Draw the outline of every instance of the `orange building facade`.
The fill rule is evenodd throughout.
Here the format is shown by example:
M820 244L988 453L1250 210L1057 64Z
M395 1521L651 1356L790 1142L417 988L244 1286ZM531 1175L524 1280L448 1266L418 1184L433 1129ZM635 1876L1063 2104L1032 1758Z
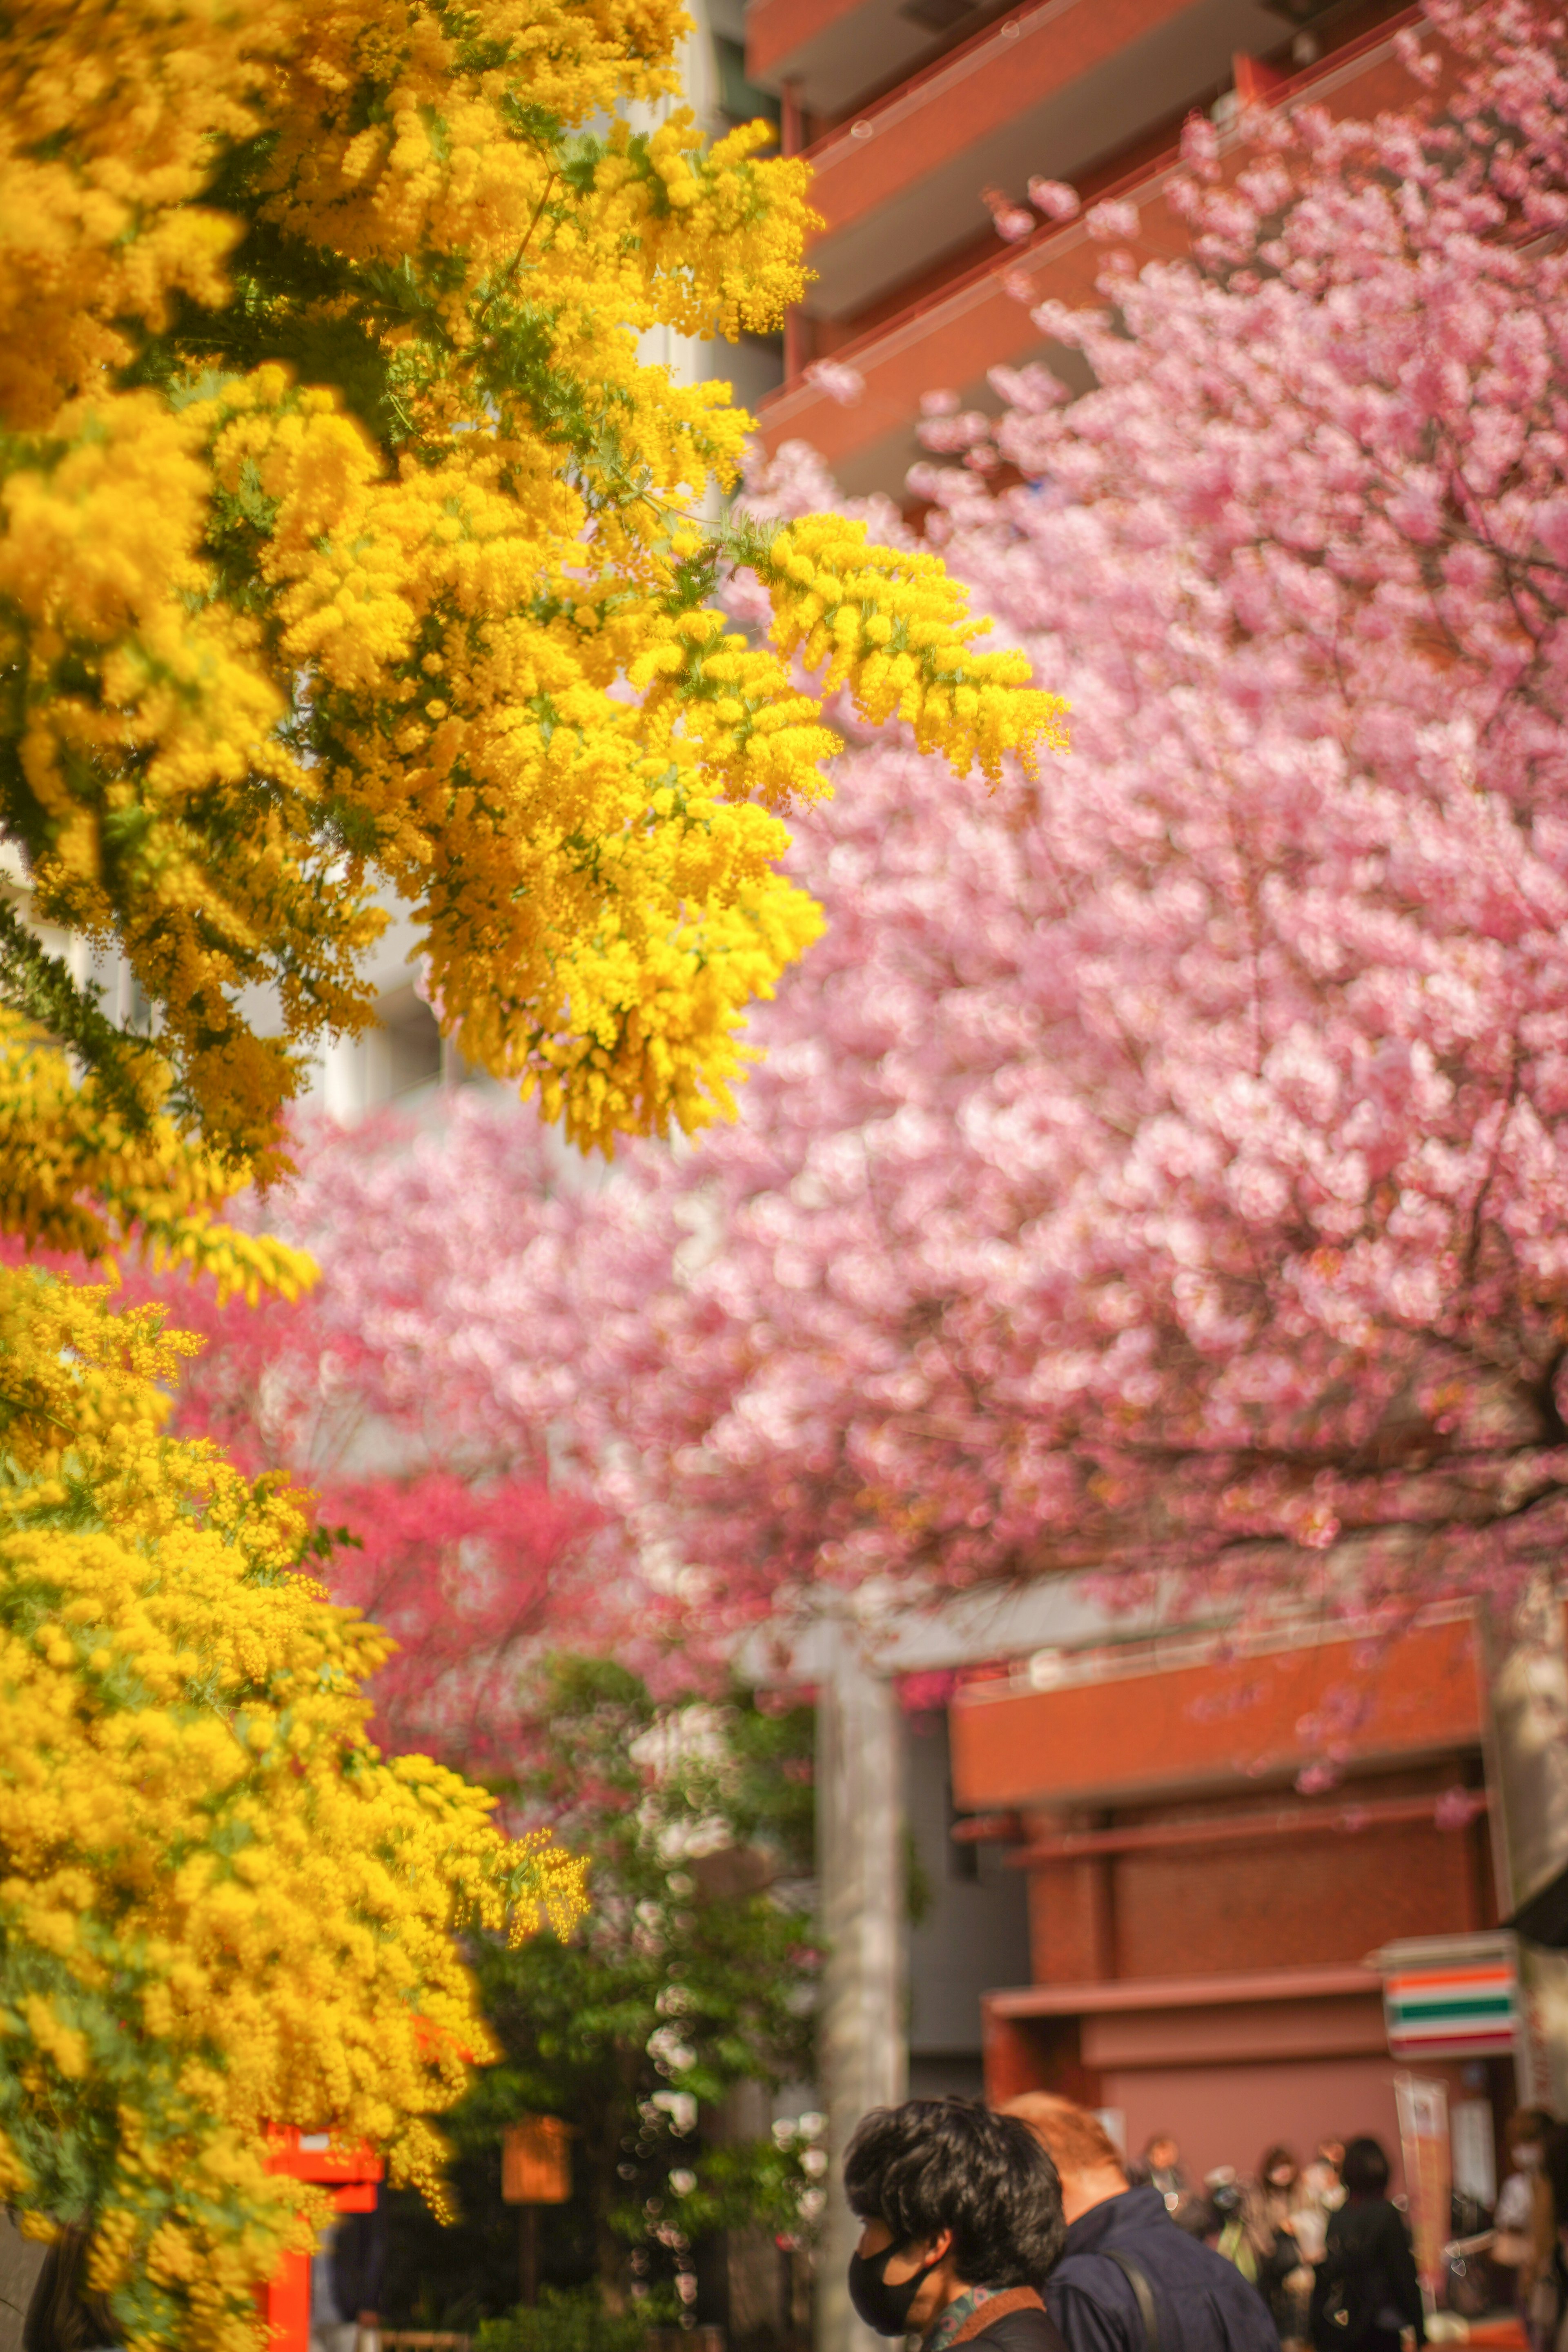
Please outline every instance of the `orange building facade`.
M994 1988L983 2000L987 2095L1050 2087L1119 2116L1130 2150L1169 2130L1196 2174L1225 2162L1250 2171L1266 2146L1373 2132L1395 2152L1394 2062L1384 2017L1385 1948L1447 1938L1458 1955L1489 1943L1498 1915L1483 1748L1483 1689L1472 1619L1460 1608L1434 1614L1391 1645L1299 1627L1239 1645L1188 1637L1034 1657L1025 1668L960 1689L950 1713L954 1803L966 1814L959 1836L1002 1841L1027 1879L1032 1983ZM1446 2084L1451 2103L1485 2099L1500 2123L1516 2099L1517 2059L1507 2048L1482 2055L1422 2057L1418 2073Z
M811 249L816 281L786 328L784 384L760 404L764 445L802 437L826 456L847 489L901 494L906 469L921 454L914 429L923 394L957 389L967 405L996 409L986 372L1050 354L1029 313L1043 299L1089 303L1104 254L1078 222L1045 224L1020 243L1005 243L994 228L988 197L1021 205L1031 175L1070 183L1086 204L1113 194L1140 206L1139 258L1184 252L1186 232L1163 202L1184 119L1197 108L1228 128L1243 100L1322 103L1337 114L1371 113L1409 99L1414 87L1394 52L1394 36L1420 12L1374 0L749 0L744 68L752 88L777 96L785 151L804 152L815 167L814 202L826 223ZM865 390L846 405L806 375L812 361L831 358L853 365Z

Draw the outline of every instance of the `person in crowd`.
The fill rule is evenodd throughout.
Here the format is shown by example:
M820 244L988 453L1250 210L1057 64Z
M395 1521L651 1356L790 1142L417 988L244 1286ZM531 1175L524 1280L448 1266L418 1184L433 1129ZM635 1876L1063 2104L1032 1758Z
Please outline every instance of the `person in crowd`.
M1494 2213L1494 2227L1500 2237L1506 2234L1530 2237L1537 2185L1542 2179L1545 2147L1553 2121L1544 2107L1528 2106L1516 2110L1505 2126L1504 2142L1509 2166ZM1511 2263L1494 2249L1495 2258L1516 2269L1526 2257L1522 2248Z
M1061 2257L1045 2284L1046 2305L1071 2352L1278 2352L1278 2337L1265 2302L1233 2266L1198 2238L1173 2225L1163 2191L1152 2183L1131 2187L1120 2153L1092 2113L1054 2095L1031 2092L1004 2104L1001 2114L1026 2121L1052 2158L1060 2180L1067 2234Z
M1426 2341L1425 2313L1409 2234L1402 2213L1388 2200L1389 2163L1377 2139L1362 2136L1345 2148L1342 2171L1346 2201L1330 2217L1324 2258L1317 2270L1310 2300L1310 2334L1318 2352L1400 2352L1401 2331L1412 2328L1417 2347Z
M1541 2106L1526 2106L1516 2111L1505 2127L1504 2141L1510 2168L1500 2189L1493 2218L1492 2262L1510 2276L1511 2298L1533 2342L1540 2337L1544 2294L1538 2291L1549 2285L1556 2246L1554 2202L1545 2168L1546 2149L1555 2128L1550 2113Z
M1233 2166L1225 2165L1213 2168L1205 2178L1205 2225L1197 2233L1226 2260L1231 2263L1249 2284L1261 2289L1258 2253L1247 2227L1245 2194Z
M1345 2153L1344 2145L1336 2139L1320 2140L1311 2161L1303 2168L1301 2217L1297 2225L1309 2262L1315 2263L1322 2258L1329 2217L1345 2203L1345 2189L1340 2174ZM1312 2216L1308 2234L1302 2234L1302 2218Z
M1167 2133L1156 2133L1146 2142L1139 2169L1139 2179L1156 2189L1163 2199L1168 2212L1174 2214L1192 2194L1182 2162L1178 2143Z
M1525 2111L1541 2133L1518 2133L1510 2123L1510 2155L1531 2182L1531 2209L1528 2212L1528 2295L1521 2295L1521 2313L1533 2352L1568 2352L1568 2128L1552 2119L1543 2107L1529 2107ZM1528 2161L1527 2147L1541 2147L1537 2162Z
M870 2112L854 2133L844 2158L844 2187L850 2207L864 2226L849 2268L850 2301L865 2324L885 2336L920 2333L922 2352L949 2352L952 2346L983 2345L988 2352L1067 2352L1039 2290L1061 2249L1065 2233L1059 2182L1049 2157L1025 2124L963 2098L943 2096Z
M310 2269L309 2352L353 2352L358 2332L356 2308L338 2300L335 2277L341 2224L335 2222L327 2228L312 2256Z
M380 2189L376 2189L371 2210L342 2216L326 2232L312 2261L310 2352L354 2352L363 2336L374 2336L389 2243L387 2210Z
M1293 2346L1304 2340L1312 2277L1311 2262L1323 2252L1325 2232L1307 2197L1294 2151L1279 2143L1266 2151L1256 2181L1246 2190L1244 2210L1247 2238L1258 2264L1258 2286L1268 2301L1283 2345Z
M1294 2150L1279 2142L1265 2151L1256 2179L1246 2188L1246 2233L1258 2258L1258 2290L1268 2304L1282 2345L1301 2345L1307 2337L1307 2305L1311 2297L1311 2264L1323 2254L1323 2223L1308 2196Z

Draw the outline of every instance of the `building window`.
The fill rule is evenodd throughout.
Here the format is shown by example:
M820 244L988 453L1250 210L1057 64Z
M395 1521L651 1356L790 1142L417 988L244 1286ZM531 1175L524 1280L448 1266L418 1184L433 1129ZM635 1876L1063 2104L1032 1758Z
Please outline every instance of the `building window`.
M717 75L719 109L734 122L743 124L762 117L778 129L782 112L778 98L750 82L745 72L745 53L742 42L719 35L712 36Z
M411 986L383 1001L381 1012L386 1098L394 1099L440 1079L443 1066L442 1038L435 1014Z

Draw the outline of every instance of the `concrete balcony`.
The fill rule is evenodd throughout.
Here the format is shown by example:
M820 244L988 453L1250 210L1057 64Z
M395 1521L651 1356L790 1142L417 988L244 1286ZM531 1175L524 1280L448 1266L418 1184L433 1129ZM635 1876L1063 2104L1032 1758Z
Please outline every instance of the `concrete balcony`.
M787 88L805 114L832 119L913 70L931 56L945 19L958 25L972 13L977 21L984 7L971 0L752 0L746 14L747 77L763 89L781 91Z
M1271 49L1280 41L1281 23L1257 0L1030 0L929 67L808 150L816 176L812 199L827 224L810 252L817 278L805 307L813 317L837 320L861 310L910 273L912 255L929 260L973 237L988 222L981 188L994 184L1019 198L1031 173L1070 180L1152 123L1176 116L1227 82L1233 52Z
M965 271L893 318L837 345L831 356L858 371L866 389L854 405L841 405L813 383L796 380L770 397L760 409L760 436L770 452L790 438L808 440L831 463L846 490L857 496L877 488L899 497L909 467L922 455L915 431L921 394L940 388L958 390L965 406L997 412L1000 404L986 381L989 369L1052 356L1029 311L1048 298L1077 307L1093 304L1106 251L1076 222L1041 228L1033 238ZM1415 87L1394 53L1394 36L1406 26L1420 23L1420 11L1412 7L1285 83L1274 98L1278 105L1324 104L1334 115L1367 115L1408 102ZM1167 206L1164 194L1178 167L1174 152L1095 194L1131 198L1140 208L1140 232L1131 247L1139 262L1178 257L1190 249L1185 226ZM838 180L838 201L853 203L868 183ZM1052 157L1039 157L1029 167L1057 176L1072 176ZM1232 134L1222 144L1229 168L1240 168L1240 144ZM1095 0L1106 15L1145 0ZM828 205L820 179L815 199L825 212ZM1023 300L1008 290L1009 284L1027 291ZM822 142L819 158L840 142ZM1007 49L1024 49L1022 35Z

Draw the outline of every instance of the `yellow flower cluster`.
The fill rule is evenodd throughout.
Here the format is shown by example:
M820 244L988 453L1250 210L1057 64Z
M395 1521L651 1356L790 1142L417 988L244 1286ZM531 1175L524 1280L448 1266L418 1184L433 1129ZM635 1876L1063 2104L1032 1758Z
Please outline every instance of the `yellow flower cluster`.
M27 1022L0 1010L0 1233L23 1236L31 1247L105 1262L112 1274L114 1253L133 1246L156 1265L176 1265L214 1277L220 1302L239 1292L254 1303L263 1287L292 1300L313 1284L317 1269L307 1255L271 1236L252 1234L217 1221L215 1213L232 1186L214 1154L193 1147L167 1115L135 1118L93 1076L78 1085L62 1054Z
M255 2352L254 2290L311 2231L297 2183L268 2175L266 2125L294 2125L384 2150L393 2178L435 2184L441 2149L432 2117L452 2103L489 2043L453 1932L478 1922L523 1937L547 1919L564 1930L583 1908L582 1865L539 1841L509 1845L493 1822L489 1798L423 1757L384 1759L366 1739L362 1681L385 1654L385 1639L297 1571L304 1526L289 1496L242 1482L207 1448L162 1439L163 1391L192 1343L162 1335L154 1313L107 1314L100 1297L26 1269L0 1269L0 2189L41 2230L64 2213L92 2215L92 2282L111 2296L124 2343Z
M910 725L921 751L942 751L961 775L977 761L987 780L998 778L1005 756L1012 754L1031 772L1038 747L1066 751L1066 704L1060 697L1029 687L1030 665L1022 651L973 655L969 646L991 624L968 616L963 593L934 554L868 546L865 525L836 514L805 519L779 530L754 561L760 576L774 593L775 640L785 654L798 647L808 671L826 664L823 691L847 685L860 714L879 725L895 717Z
M0 416L13 433L53 428L61 402L131 359L133 347L121 322L139 319L162 327L178 298L216 304L226 299L226 261L241 231L239 223L201 200L212 177L216 142L250 136L259 120L246 102L258 75L249 42L262 32L264 12L216 0L138 0L62 6L55 0L17 0L6 8L0 43Z
M542 1092L581 1142L702 1121L728 1104L746 1007L815 935L816 914L779 873L783 809L835 746L781 660L732 642L706 606L735 538L691 520L734 482L747 420L721 384L682 386L639 359L639 335L658 324L707 337L772 326L802 287L808 173L799 160L763 159L761 124L707 147L676 96L677 0L19 0L0 23L0 822L26 852L40 914L126 954L156 1013L153 1051L124 1047L116 1078L242 1173L272 1167L280 1111L315 1041L369 1016L356 968L388 881L417 908L446 1023L470 1060ZM830 520L794 526L768 580L789 645L827 646L869 711L912 713L921 741L990 768L1056 724L1015 659L971 655L961 601L933 559L883 556ZM115 1050L57 985L47 1022L94 1067ZM46 1019L43 996L0 940L0 982L10 1003Z

